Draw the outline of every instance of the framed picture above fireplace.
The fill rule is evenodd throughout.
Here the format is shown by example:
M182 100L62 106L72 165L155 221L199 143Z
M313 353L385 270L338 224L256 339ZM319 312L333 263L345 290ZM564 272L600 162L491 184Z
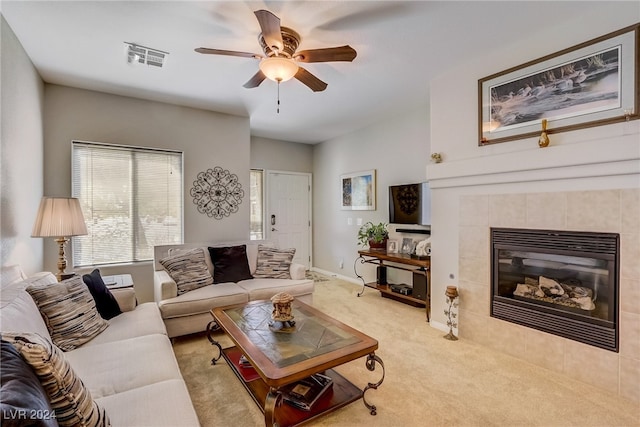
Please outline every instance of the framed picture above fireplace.
M543 119L547 120L547 134L557 133L640 118L638 92L640 85L638 54L638 42L640 35L640 24L634 25L489 76L478 81L479 117L479 146L538 136L541 132Z

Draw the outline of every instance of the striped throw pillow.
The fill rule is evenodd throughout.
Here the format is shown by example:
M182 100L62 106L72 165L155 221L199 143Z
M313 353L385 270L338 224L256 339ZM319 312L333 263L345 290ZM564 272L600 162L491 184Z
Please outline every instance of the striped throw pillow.
M94 338L108 327L109 323L101 317L96 308L94 299L80 276L75 276L59 283L27 286L26 290L34 300L43 318L55 345L64 351L72 350Z
M204 248L197 248L192 250L162 259L160 263L167 271L171 277L176 283L178 290L178 295L209 285L213 285L213 278L206 266Z
M258 246L257 267L255 272L253 275L254 278L272 278L291 279L290 268L296 250L295 248L283 249L279 249L261 244Z
M104 409L99 406L93 399L89 391L67 362L62 351L46 339L36 333L2 333L2 339L11 343L31 367L35 373L48 396L51 407L55 410L56 420L60 426L110 426L110 421Z

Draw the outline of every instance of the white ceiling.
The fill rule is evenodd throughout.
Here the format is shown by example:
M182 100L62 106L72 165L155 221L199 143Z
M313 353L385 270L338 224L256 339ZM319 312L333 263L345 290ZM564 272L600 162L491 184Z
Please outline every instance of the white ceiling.
M2 12L45 82L182 105L250 117L252 135L295 142L316 143L356 130L381 119L427 105L430 80L471 56L476 56L492 46L512 43L529 28L536 31L559 25L589 2L549 2L317 1L8 1L0 2ZM281 114L276 113L277 84L266 79L258 88L246 89L241 86L258 70L257 59L197 54L193 48L204 47L262 53L257 40L260 28L252 11L265 8L280 17L282 25L295 29L303 37L298 50L350 45L359 53L353 62L303 64L306 69L328 84L326 91L314 93L295 79L280 86ZM170 52L164 68L126 63L125 41Z

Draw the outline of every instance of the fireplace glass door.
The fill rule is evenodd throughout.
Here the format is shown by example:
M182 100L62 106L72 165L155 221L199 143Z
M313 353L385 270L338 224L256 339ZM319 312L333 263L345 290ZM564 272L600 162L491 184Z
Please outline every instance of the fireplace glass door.
M617 349L617 336L618 236L614 234L512 229L492 229L492 275L493 279L492 316L612 350Z

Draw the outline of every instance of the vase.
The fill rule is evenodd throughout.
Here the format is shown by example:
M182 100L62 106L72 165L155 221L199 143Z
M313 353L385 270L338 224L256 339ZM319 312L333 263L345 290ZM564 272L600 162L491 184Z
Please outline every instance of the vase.
M386 250L387 242L387 237L380 242L375 242L374 240L370 240L368 241L369 247L371 250Z

